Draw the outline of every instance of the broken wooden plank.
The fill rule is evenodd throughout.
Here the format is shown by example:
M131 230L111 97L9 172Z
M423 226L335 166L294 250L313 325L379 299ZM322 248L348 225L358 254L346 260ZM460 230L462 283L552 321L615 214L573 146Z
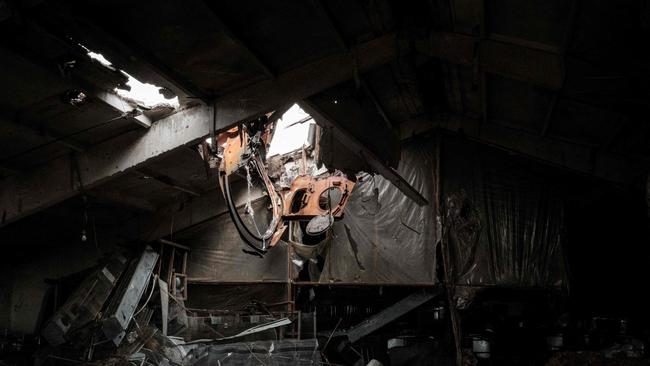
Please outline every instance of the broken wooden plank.
M335 335L345 335L351 343L354 343L375 331L392 322L404 315L415 309L437 296L440 290L433 292L416 292L410 295L367 319L355 326L347 330L340 331Z

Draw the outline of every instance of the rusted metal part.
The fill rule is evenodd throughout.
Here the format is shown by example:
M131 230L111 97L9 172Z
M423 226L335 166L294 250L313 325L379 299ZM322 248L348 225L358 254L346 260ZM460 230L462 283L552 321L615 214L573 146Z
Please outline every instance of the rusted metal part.
M265 160L265 152L272 136L275 124L259 120L254 123L233 128L217 136L217 144L219 157L220 185L228 206L231 217L243 239L259 254L263 254L278 243L286 229L288 220L310 220L318 216L329 216L334 220L342 217L344 209L355 183L339 173L317 177L307 174L307 161L305 149L302 150L300 175L293 180L290 187L277 191L268 173ZM230 189L229 176L244 167L256 171L261 178L271 201L272 221L263 233L253 232L247 227L237 211Z
M217 143L219 147L223 147L223 155L220 168L220 171L226 174L231 174L243 166L254 153L250 144L251 140L249 129L245 126L238 126L230 129L222 133L217 136ZM260 143L265 147L269 145L273 132L273 127L268 124L263 126L263 131L260 132Z
M283 219L288 220L292 220L309 219L315 216L322 215L330 215L336 218L342 217L343 211L354 186L354 183L341 175L335 175L321 178L304 175L301 175L294 180L290 189L283 193ZM337 192L338 202L334 203L333 191Z
M232 173L241 167L242 160L242 156L245 152L247 145L244 145L244 141L248 141L248 134L239 127L235 127L221 134L219 134L217 138L218 146L223 146L224 148L222 161L221 162L220 171L228 175Z

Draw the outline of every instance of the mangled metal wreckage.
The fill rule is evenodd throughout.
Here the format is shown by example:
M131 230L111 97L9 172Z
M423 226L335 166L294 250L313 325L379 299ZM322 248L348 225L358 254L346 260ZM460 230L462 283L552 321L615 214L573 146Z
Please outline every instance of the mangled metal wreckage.
M278 243L286 231L290 223L295 223L297 228L312 238L322 237L335 221L343 217L344 209L355 185L356 177L350 177L337 170L327 170L318 163L318 143L315 130L310 135L310 143L295 151L279 156L267 158L266 154L275 131L276 123L271 121L265 116L250 122L242 124L218 135L216 139L217 146L211 166L218 166L220 185L232 219L241 237L253 250L252 254L261 255ZM255 185L256 181L267 198L270 219L260 228L252 202L250 191ZM238 176L244 178L247 189L246 206L243 214L238 210L232 185Z
M148 245L140 254L118 253L102 261L55 311L41 330L41 336L48 342L31 347L36 364L78 364L101 365L197 366L221 364L276 364L280 365L317 364L321 361L317 339L300 340L277 337L279 329L295 330L294 323L300 319L295 312L271 311L265 306L260 309L249 307L243 310L218 310L190 309L185 306L183 290L174 285L176 270L184 271L185 264L175 269L174 261L180 257L184 264L186 255L174 256L174 252L190 250L177 243L162 241L157 251Z

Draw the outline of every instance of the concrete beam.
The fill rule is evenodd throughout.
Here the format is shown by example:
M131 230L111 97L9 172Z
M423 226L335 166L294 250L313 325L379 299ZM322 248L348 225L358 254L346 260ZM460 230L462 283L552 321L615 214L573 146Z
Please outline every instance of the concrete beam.
M224 96L215 101L216 113L209 106L201 106L181 111L153 123L149 129L133 131L92 147L76 155L74 165L71 157L58 158L43 166L8 178L0 186L0 226L53 205L77 194L79 183L71 179L73 167L78 166L83 186L88 189L182 146L195 143L208 136L214 125L219 132L245 120L258 116L293 100L299 100L352 78L356 70L363 71L383 64L393 59L397 53L397 41L395 35L387 35L359 45L356 64L345 54L332 55L310 63L277 76L274 80L267 80Z
M207 135L212 116L211 109L206 107L184 110L154 123L150 129L133 131L116 138L89 148L82 153L55 159L43 166L7 178L0 186L0 226L62 201L77 194L81 184L88 189L150 160L159 157L180 146L194 142L202 136ZM73 173L77 168L82 182L77 182Z
M306 100L299 103L302 109L312 116L316 122L324 128L331 129L336 139L345 145L349 149L365 159L374 172L378 173L388 180L407 196L421 206L428 204L428 201L400 175L397 171L390 167L373 152L362 144L358 139L346 130L347 129L320 109L315 103Z
M117 95L109 92L101 91L94 93L92 96L118 112L131 118L139 125L142 127L147 128L151 127L152 121L138 109L133 107L129 102Z
M421 53L447 61L452 63L471 66L478 64L483 71L508 78L530 83L551 90L558 90L562 87L563 73L563 55L513 44L505 43L489 39L481 39L462 34L446 32L433 32L427 41L416 42L416 47Z
M577 173L595 177L621 185L628 185L647 172L649 163L643 162L636 162L623 157L586 146L547 137L490 123L481 125L478 119L455 115L443 115L433 119L424 118L411 120L400 125L402 139L407 139L419 134L436 129L460 134L472 140L539 161L543 163L572 171Z

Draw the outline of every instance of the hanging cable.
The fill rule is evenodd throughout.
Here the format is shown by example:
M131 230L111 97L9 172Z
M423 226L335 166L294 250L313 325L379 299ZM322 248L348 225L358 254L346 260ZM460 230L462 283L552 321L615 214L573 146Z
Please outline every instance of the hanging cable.
M71 170L73 171L71 172L73 181L76 180L78 185L78 189L82 195L83 205L82 223L81 238L80 238L82 242L87 242L88 211L88 200L83 183L79 166L75 153L70 154ZM92 234L95 235L95 233Z
M134 319L148 304L151 299L152 296L156 287L156 281L157 275L153 274L151 276L151 290L146 300L143 304L140 309L135 312L133 316Z
M89 127L79 130L74 132L51 140L40 145L35 146L26 150L20 152L9 156L0 160L0 164L3 164L19 158L53 144L61 142L94 129L102 127L111 123L117 120L125 118L129 116L129 113L124 113L119 116Z

